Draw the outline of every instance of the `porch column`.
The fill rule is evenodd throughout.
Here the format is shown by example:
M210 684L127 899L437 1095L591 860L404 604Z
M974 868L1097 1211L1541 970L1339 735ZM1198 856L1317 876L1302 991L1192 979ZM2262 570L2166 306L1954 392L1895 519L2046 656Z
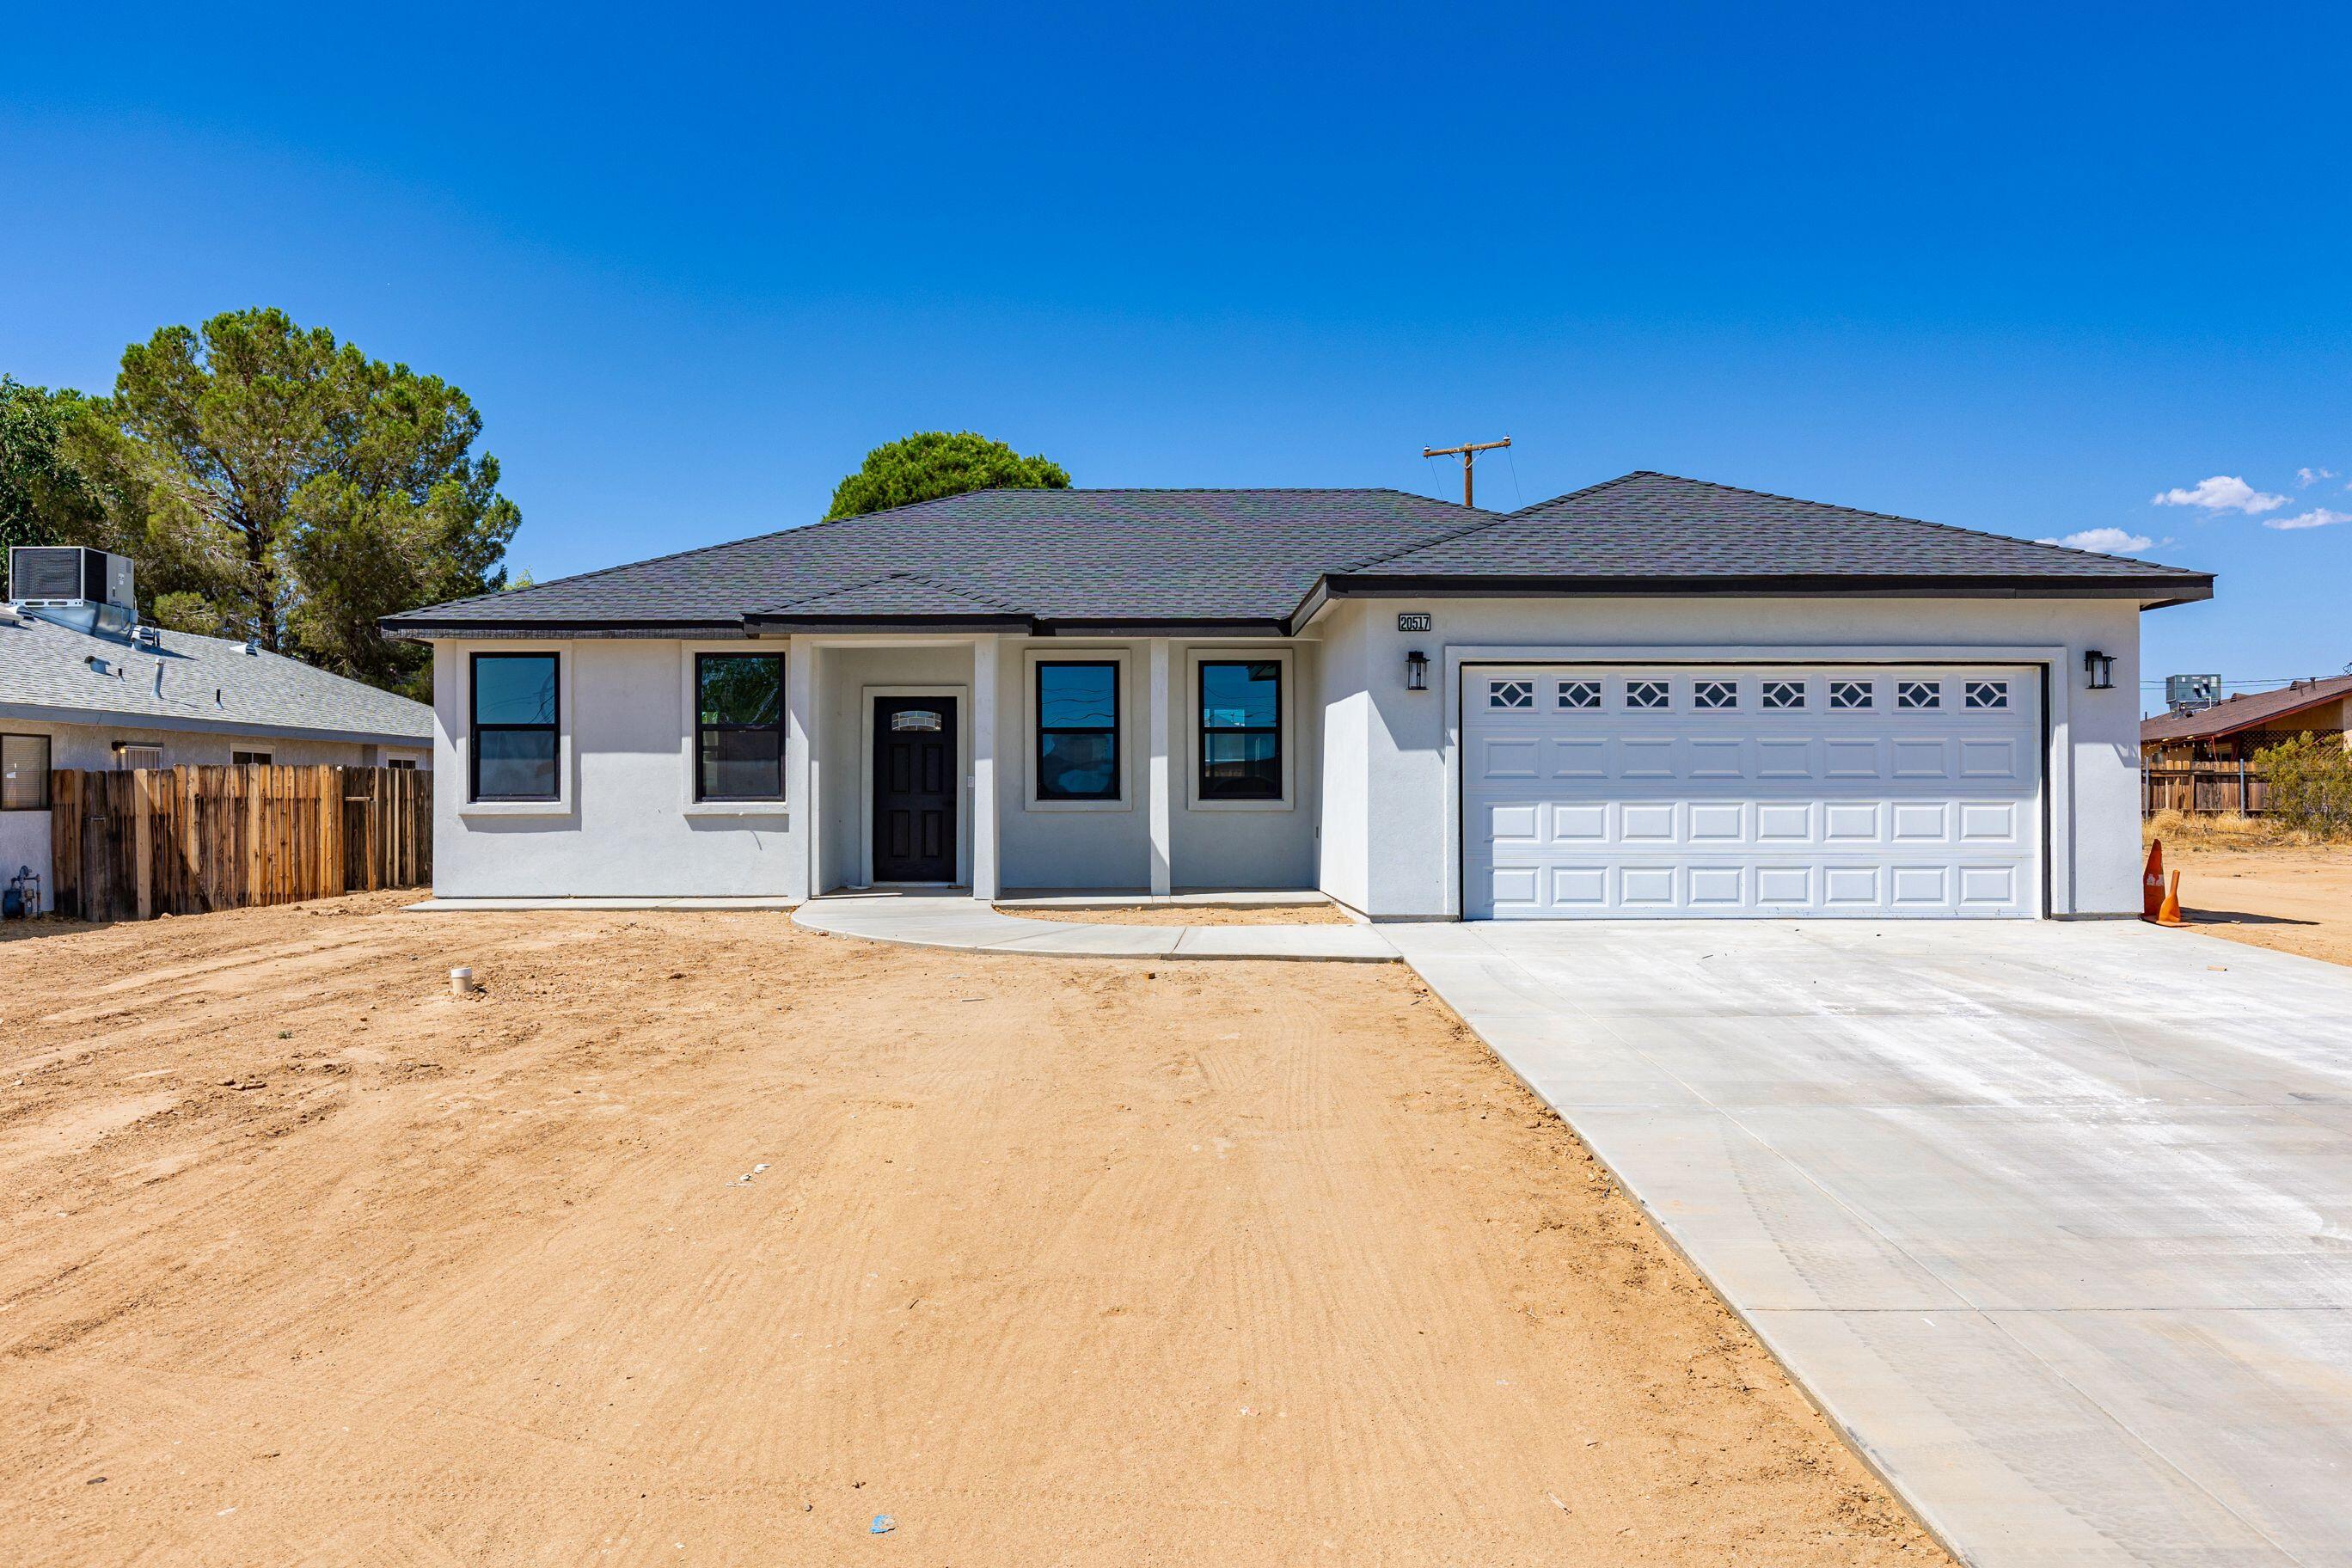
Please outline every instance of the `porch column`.
M817 727L815 664L818 651L804 637L787 640L785 660L785 789L789 823L796 837L796 853L787 869L783 896L805 900L822 891L818 849L817 773L814 754Z
M1149 664L1147 813L1150 893L1161 897L1171 891L1171 774L1170 749L1171 671L1169 639L1150 638Z
M997 788L996 784L998 635L991 633L974 638L972 685L971 878L971 897L980 900L993 900L999 894Z

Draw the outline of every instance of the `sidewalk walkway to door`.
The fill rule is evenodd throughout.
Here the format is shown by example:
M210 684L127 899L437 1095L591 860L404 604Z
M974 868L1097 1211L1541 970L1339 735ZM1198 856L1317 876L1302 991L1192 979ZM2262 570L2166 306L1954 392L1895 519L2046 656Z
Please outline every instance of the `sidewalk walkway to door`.
M912 945L1013 952L1061 956L1383 962L1397 959L1396 948L1371 927L1349 925L1129 926L1029 919L1008 915L960 891L932 894L896 892L832 895L803 903L792 918L802 926L833 934Z

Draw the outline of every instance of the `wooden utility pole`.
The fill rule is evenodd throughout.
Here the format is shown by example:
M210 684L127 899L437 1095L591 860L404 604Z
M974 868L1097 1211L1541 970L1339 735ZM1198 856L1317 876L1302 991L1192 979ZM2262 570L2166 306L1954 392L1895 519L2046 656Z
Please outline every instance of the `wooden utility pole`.
M1512 444L1508 436L1497 441L1467 444L1444 448L1424 448L1424 458L1458 455L1462 461L1464 486L1464 506L1474 506L1474 464L1478 454L1486 451L1507 447Z

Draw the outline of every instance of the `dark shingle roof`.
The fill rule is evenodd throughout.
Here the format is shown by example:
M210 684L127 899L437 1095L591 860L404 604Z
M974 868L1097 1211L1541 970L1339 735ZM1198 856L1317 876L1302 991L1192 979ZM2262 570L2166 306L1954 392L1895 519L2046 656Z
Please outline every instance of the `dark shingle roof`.
M1904 517L1807 501L1654 472L1637 472L1515 512L1476 531L1391 556L1365 571L1435 578L1495 576L1580 579L2005 578L2150 582L2187 590L2210 588L2210 577L2130 559L1974 531Z
M387 627L728 622L769 613L784 619L837 595L834 612L871 616L952 614L956 596L1004 614L1050 620L1276 622L1290 613L1324 572L1494 519L1492 514L1394 490L1000 490L971 493L792 530L389 617Z
M1649 473L1636 473L1505 517L1392 489L1235 490L988 490L814 525L388 617L387 630L414 637L538 630L681 631L900 621L1083 626L1290 626L1322 596L1424 591L1702 592L1929 590L2108 594L2158 603L2209 596L2211 578L2141 563Z
M2268 691L2233 695L2210 708L2190 713L2161 715L2142 721L2140 737L2143 745L2179 740L2213 738L2266 725L2271 721L2352 695L2352 674L2311 680Z

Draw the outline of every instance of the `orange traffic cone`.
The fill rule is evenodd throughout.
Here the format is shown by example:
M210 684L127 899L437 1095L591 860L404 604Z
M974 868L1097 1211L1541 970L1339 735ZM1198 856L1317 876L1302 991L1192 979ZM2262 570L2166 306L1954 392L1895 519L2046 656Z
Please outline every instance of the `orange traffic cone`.
M2164 889L2162 840L2155 839L2151 843L2143 875L2143 920L2153 922L2158 919Z
M2188 924L2182 915L2179 894L2179 889L2181 873L2176 869L2170 875L2168 889L2161 905L2154 918L2154 923L2169 927L2182 927Z

